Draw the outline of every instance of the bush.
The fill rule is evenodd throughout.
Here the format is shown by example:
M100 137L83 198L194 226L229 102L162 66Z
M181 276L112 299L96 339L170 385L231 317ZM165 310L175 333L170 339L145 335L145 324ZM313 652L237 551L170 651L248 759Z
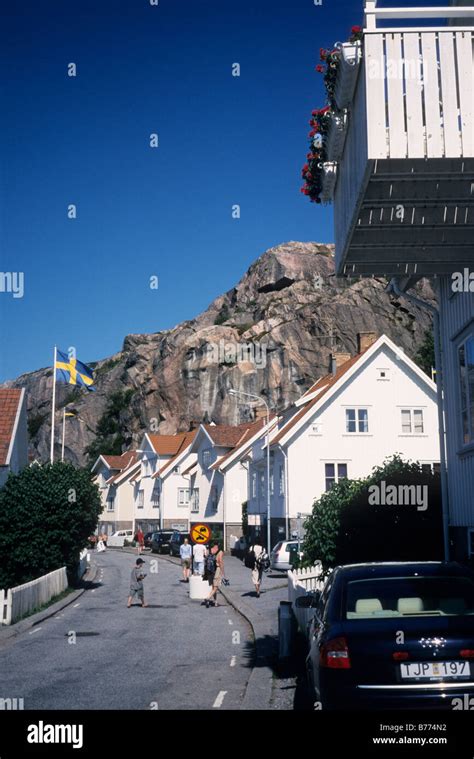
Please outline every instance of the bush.
M443 558L442 512L439 475L424 472L419 463L405 462L395 455L381 466L375 468L370 476L363 480L342 480L313 504L312 514L305 522L306 532L303 547L305 564L310 565L320 559L324 569L340 564L376 561L438 560ZM383 481L388 486L404 487L415 485L427 488L428 506L426 510L418 509L416 505L391 505L387 497L385 505L378 505L374 496L374 486L380 486Z
M79 554L86 545L90 535L96 530L102 507L98 488L91 481L87 470L77 469L70 463L57 462L51 465L26 467L18 474L11 474L0 494L0 588L8 588L37 578L62 566L66 566L70 582L74 582Z

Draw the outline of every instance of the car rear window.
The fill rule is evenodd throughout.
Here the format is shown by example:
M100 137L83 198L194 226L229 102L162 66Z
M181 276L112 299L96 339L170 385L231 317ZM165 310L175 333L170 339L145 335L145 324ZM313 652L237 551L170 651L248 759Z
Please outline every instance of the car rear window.
M396 617L454 616L474 614L474 583L470 577L415 577L387 577L348 581L346 589L346 620Z

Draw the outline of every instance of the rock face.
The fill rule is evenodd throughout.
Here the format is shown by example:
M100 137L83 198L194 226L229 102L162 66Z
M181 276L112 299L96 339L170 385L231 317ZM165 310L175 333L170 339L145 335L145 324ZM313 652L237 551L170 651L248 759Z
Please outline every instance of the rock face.
M66 457L77 464L85 464L84 448L93 441L97 424L112 393L130 388L134 393L128 406L120 415L121 428L126 445L136 445L146 430L168 434L187 430L200 421L235 424L254 417L255 403L228 395L230 388L265 396L271 408L280 411L297 399L315 379L328 371L330 351L357 352L357 332L373 331L386 334L413 358L432 322L427 312L385 293L386 281L377 279L349 281L334 278L333 247L325 244L289 242L268 250L256 261L233 289L215 299L203 314L166 331L147 335L127 335L121 352L95 365L97 392L77 391L65 385L57 385L56 454L60 453L62 407L69 401L78 413L78 418L67 418ZM24 374L8 385L27 388L32 452L41 461L49 457L52 368ZM435 296L428 282L422 280L417 287L419 296L435 304Z

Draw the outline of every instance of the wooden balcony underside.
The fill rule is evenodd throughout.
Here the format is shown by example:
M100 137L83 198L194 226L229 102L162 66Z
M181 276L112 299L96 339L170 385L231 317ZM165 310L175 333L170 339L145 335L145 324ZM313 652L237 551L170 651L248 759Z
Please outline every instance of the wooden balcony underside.
M474 268L474 159L389 160L372 162L372 169L355 210L341 273L356 275L373 274L385 276L402 273L429 273L458 271L463 266Z

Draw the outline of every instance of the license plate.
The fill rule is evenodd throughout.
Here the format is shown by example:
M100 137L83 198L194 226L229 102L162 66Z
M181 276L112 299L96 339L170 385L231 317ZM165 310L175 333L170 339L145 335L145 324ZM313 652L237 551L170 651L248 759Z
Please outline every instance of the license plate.
M427 679L448 679L467 678L471 675L470 668L470 663L467 661L441 661L437 662L400 663L402 679Z

